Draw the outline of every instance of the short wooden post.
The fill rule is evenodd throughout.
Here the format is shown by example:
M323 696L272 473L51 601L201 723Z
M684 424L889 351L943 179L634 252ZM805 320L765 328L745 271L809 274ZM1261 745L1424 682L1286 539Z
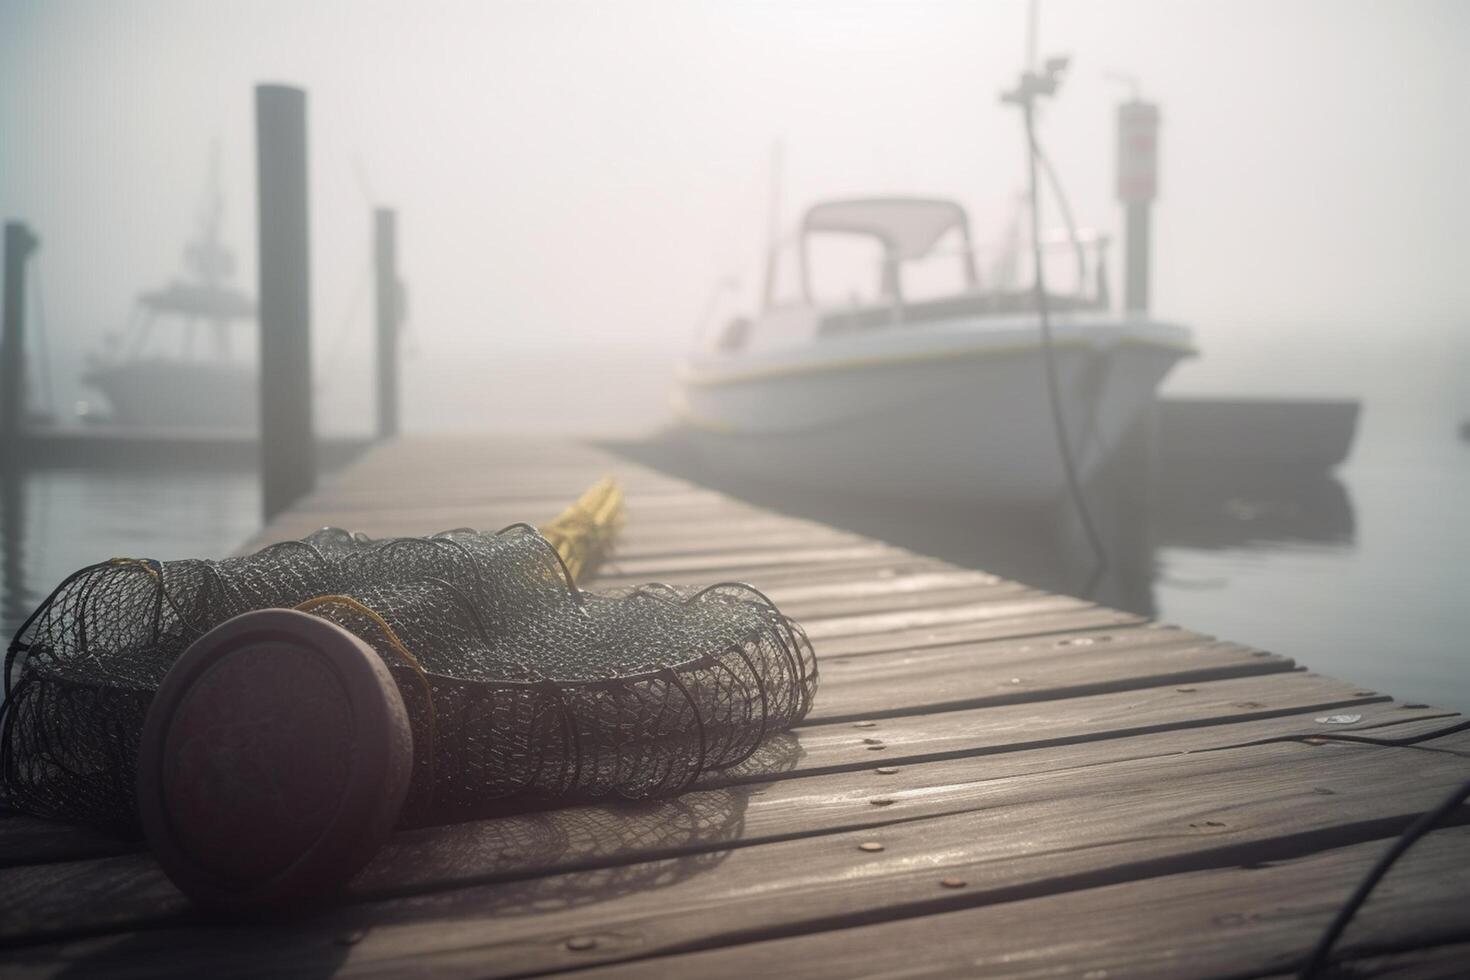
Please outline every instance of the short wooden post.
M374 211L374 254L376 275L377 371L377 435L379 439L393 438L399 433L399 396L398 333L401 315L401 294L396 261L396 213L391 209L379 208Z
M315 487L316 469L311 382L309 229L307 164L306 93L300 89L278 85L256 86L259 233L260 435L264 514L268 520Z
M1150 272L1150 208L1157 195L1157 144L1160 113L1156 105L1135 98L1119 106L1117 120L1118 150L1117 177L1117 196L1125 208L1124 311L1132 313L1146 314L1149 308Z
M28 227L23 222L7 222L4 227L3 329L0 333L0 452L7 461L15 461L19 455L18 446L25 407L25 360L24 337L25 305L25 270L27 260L39 243Z

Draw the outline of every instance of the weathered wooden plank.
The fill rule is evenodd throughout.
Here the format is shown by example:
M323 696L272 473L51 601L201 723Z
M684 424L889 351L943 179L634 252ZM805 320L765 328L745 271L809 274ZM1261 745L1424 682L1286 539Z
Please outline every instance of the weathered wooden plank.
M882 613L944 609L1005 599L1038 598L1047 594L1015 582L1002 582L928 591L895 591L891 593L849 597L811 598L783 601L763 590L788 615L809 628L818 620Z
M712 576L727 576L771 567L834 563L844 563L855 560L897 560L909 557L909 553L887 545L872 542L832 547L775 549L645 558L616 558L612 567L621 575L668 576L674 574Z
M1123 689L1159 686L1291 670L1291 660L1179 631L1160 631L1136 628L917 649L848 657L828 656L821 664L821 692L806 722L858 720L1025 701L1045 701Z
M814 529L783 527L745 532L708 529L677 528L675 533L654 533L646 527L633 526L634 518L630 518L628 525L621 530L615 542L616 554L621 558L652 558L745 551L754 549L815 548L846 546L869 543L858 535L828 529Z
M1242 976L1291 971L1301 963L1335 911L1385 848L1383 841L1331 849L1271 864L1193 872L800 937L588 971L590 977L697 976L702 978L772 976L806 980L819 978L976 976L997 977L1083 976L1174 977ZM1470 919L1463 902L1470 885L1470 828L1458 827L1433 833L1404 857L1359 913L1340 945L1342 957L1353 961L1347 977L1464 977L1470 968ZM435 957L435 969L454 973L473 964L460 956L449 964ZM1371 954L1414 945L1430 947L1405 953ZM567 950L563 964L577 966L576 950ZM375 963L365 973L392 966Z
M790 584L808 585L831 582L857 582L879 577L896 577L906 574L952 570L953 566L932 558L902 554L838 563L825 562L771 565L742 569L739 574L744 580L758 583L762 588ZM617 570L615 560L612 566L601 569L591 583L596 588L610 588L640 584L649 580L647 572L625 573ZM707 580L710 576L702 574L700 580Z
M813 642L842 637L861 637L868 639L914 630L1000 619L1016 619L1057 612L1081 609L1093 605L1083 600L1039 592L990 587L990 591L975 601L953 605L926 606L896 610L821 617L803 625Z
M1361 980L1463 980L1470 971L1470 942L1452 942L1415 948L1406 948L1388 953L1361 951L1362 942L1343 950L1343 957L1333 957L1336 971L1327 975ZM1411 921L1403 931L1411 934L1406 940L1398 931L1382 930L1387 934L1380 942L1380 948L1396 946L1406 942L1438 943L1437 939L1421 937L1413 927L1422 923ZM1442 897L1430 896L1445 910L1452 909L1456 901L1463 901L1463 890ZM1269 980L1297 980L1300 972L1294 971L1289 974L1279 974Z
M750 532L824 532L832 534L854 534L831 525L787 515L754 506L722 496L712 497L702 502L691 501L678 507L669 507L658 498L624 494L630 520L625 530L656 537L673 538L687 533L714 534Z
M952 757L1020 751L1076 741L1119 738L1152 732L1222 725L1311 712L1358 713L1359 722L1326 726L1302 721L1299 732L1351 730L1368 723L1438 716L1432 709L1384 710L1381 704L1390 700L1331 678L1295 671L1287 675L1269 674L1175 686L1150 687L1073 698L894 716L876 720L811 723L794 730L794 748L772 747L773 756L798 755L787 776L917 763ZM707 784L725 784L732 777L743 781L766 778L782 766L764 761L764 753L758 751L751 761L724 775L712 773ZM1207 736L1234 739L1230 732L1218 729ZM1380 705L1364 714L1366 704Z
M1139 616L1085 603L1078 605L1069 600L1051 609L1024 609L1014 616L999 616L940 626L924 627L879 634L843 636L822 640L819 649L821 655L829 659L857 657L870 654L883 654L935 647L956 646L997 640L1049 638L1049 642L1060 642L1068 637L1051 635L1115 627L1104 631L1113 634L1132 628L1172 631L1168 628L1145 622Z
M357 902L391 894L422 894L485 881L534 880L552 872L588 868L621 868L650 859L675 858L692 868L721 863L734 853L780 845L771 865L759 864L770 883L807 868L801 843L815 854L834 854L819 836L854 832L910 835L922 823L949 854L977 831L969 824L941 827L928 819L1021 811L1033 819L1049 818L1068 833L1082 833L1096 813L1113 812L1114 823L1098 822L1098 833L1115 835L1134 811L1143 828L1154 805L1176 816L1183 802L1149 801L1157 779L1199 779L1202 791L1228 785L1237 790L1257 778L1270 793L1248 794L1272 805L1290 779L1277 763L1290 757L1276 744L1185 756L1187 752L1315 729L1308 716L1242 722L1222 730L1196 729L1126 738L1095 745L1070 744L1007 754L902 766L897 773L829 774L768 784L694 791L677 798L635 806L587 806L479 821L398 835L349 887L348 896ZM51 933L82 933L185 916L189 908L146 854L0 870L0 940L9 941ZM1364 705L1360 711L1375 724L1397 721L1395 733L1444 726L1383 705ZM630 892L668 876L666 869L637 868L612 874L638 884ZM1203 791L1187 805L1209 814L1240 799ZM984 835L1027 833L1026 821L998 823L986 816ZM1186 838L1208 837L1215 828L1204 825L1170 832ZM1255 824L1237 817L1231 826L1250 836ZM1111 811L1096 809L1110 792L1118 797ZM1028 852L1025 840L1018 840L1016 858ZM1248 775L1263 767L1271 770L1266 777ZM748 875L731 887L750 888ZM894 801L874 807L873 797Z
M901 595L924 595L954 589L1012 584L995 575L965 569L950 568L938 571L925 571L902 575L866 576L856 579L795 584L778 582L763 590L779 603L792 604L815 600L885 598Z
M1463 778L1463 758L1451 753L1341 745L1319 747L1273 744L1213 753L1178 754L883 793L893 804L875 809L870 797L843 791L847 799L829 802L818 796L793 809L799 815L819 804L844 808L861 827L710 852L705 863L684 857L489 886L476 886L345 910L299 927L274 927L252 953L251 968L272 972L300 967L294 956L317 950L345 928L373 924L352 950L351 965L366 968L381 957L400 964L404 955L455 957L471 946L481 975L509 975L823 931L885 919L911 919L945 911L1198 870L1285 859L1393 834ZM166 944L176 965L219 953L215 940L172 931L139 940ZM112 914L141 893L134 879L117 895L100 895L95 910ZM420 871L422 863L401 849L354 884L371 886L372 874L393 864ZM588 934L597 938L591 949L569 949L569 941ZM102 877L93 868L80 881L95 888ZM1443 742L1470 751L1470 738ZM946 889L946 877L966 883ZM568 961L568 951L588 954Z

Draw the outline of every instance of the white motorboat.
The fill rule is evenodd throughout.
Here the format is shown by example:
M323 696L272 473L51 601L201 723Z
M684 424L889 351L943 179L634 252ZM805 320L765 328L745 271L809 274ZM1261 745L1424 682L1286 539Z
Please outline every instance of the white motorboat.
M824 202L808 209L795 238L797 296L789 302L770 302L761 316L734 320L681 367L674 406L710 466L765 481L867 494L1008 504L1046 502L1066 489L1045 378L1045 348L1034 289L1015 287L1021 249L1005 249L982 287L965 211L957 202L921 198L878 198ZM1111 313L1106 288L1106 238L1076 232L1048 244L1046 253L1076 264L1071 291L1047 295L1061 413L1077 472L1085 480L1119 447L1153 401L1160 382L1179 359L1194 352L1189 329L1142 315ZM867 240L878 254L876 282L867 295L844 303L817 299L817 245L835 238ZM935 263L947 265L957 282L948 290L921 296L909 287L909 276L932 283Z

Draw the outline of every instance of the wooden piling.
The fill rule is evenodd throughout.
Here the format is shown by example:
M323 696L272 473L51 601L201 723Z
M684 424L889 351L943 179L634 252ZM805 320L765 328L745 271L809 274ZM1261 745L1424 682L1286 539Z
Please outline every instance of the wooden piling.
M0 335L0 453L9 461L17 457L18 442L25 408L24 393L24 364L25 268L27 260L38 244L38 240L23 222L6 222L4 230L3 331Z
M374 255L376 275L377 395L377 434L379 439L388 439L397 436L399 429L398 329L401 317L401 290L397 273L396 214L392 209L379 208L374 211Z
M1151 206L1147 203L1133 203L1125 208L1125 276L1124 309L1128 312L1147 313L1149 306L1150 217Z
M1150 221L1151 206L1157 195L1159 110L1157 105L1135 98L1118 106L1117 118L1117 197L1125 207L1125 242L1124 309L1130 313L1146 313L1149 307Z
M281 85L256 86L257 146L259 214L259 281L261 462L264 512L267 520L314 488L316 468L311 385L309 233L306 122L306 95L303 90Z

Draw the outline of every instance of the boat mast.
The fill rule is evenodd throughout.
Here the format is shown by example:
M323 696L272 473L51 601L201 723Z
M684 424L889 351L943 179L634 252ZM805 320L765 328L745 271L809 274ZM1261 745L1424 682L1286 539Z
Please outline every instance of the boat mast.
M210 157L203 204L199 215L198 234L195 240L187 245L185 251L186 266L200 284L207 289L214 290L224 285L233 273L235 264L233 253L223 244L221 237L224 208L221 185L219 144L216 140L211 143ZM212 317L211 322L216 355L221 357L229 356L228 318Z
M768 220L766 242L766 256L762 303L763 311L769 311L774 305L774 293L780 229L780 199L784 157L784 141L779 138L773 142L768 185Z

